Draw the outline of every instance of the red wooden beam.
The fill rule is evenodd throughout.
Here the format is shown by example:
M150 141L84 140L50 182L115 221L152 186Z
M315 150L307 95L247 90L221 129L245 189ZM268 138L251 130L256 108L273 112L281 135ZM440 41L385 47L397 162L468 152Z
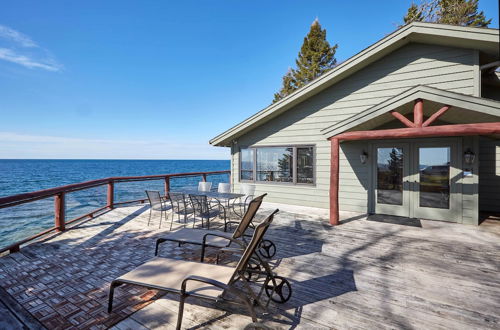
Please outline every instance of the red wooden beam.
M331 138L331 162L330 185L330 225L339 225L339 200L338 196L339 188L339 138Z
M415 101L414 108L414 123L416 127L422 127L423 121L423 101L422 99L418 99Z
M409 128L363 131L357 131L342 133L330 139L349 140L360 140L379 139L402 138L434 137L437 136L459 136L482 135L489 135L500 134L500 122L496 122L492 123L477 123L467 124L445 125Z
M415 124L408 119L403 115L396 111L390 111L391 115L393 116L403 123L405 126L410 127L415 127Z
M443 107L428 118L422 125L422 127L426 127L429 126L441 116L447 111L450 109L450 106L445 106Z

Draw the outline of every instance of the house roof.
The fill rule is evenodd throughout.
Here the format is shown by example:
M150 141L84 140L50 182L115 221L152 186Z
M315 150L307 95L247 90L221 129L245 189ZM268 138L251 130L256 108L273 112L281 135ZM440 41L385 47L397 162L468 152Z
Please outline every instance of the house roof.
M453 107L441 118L445 121L453 123L491 122L499 121L500 117L500 102L492 100L444 90L432 87L419 85L412 88L381 103L325 128L321 132L328 138L350 130L366 130L374 128L394 119L388 112L397 109L403 114L411 112L413 108L413 101L417 99L424 99L424 114L430 115L441 106L446 105ZM472 118L470 115L470 111L476 112Z
M430 23L415 22L404 26L348 59L331 70L288 96L260 111L210 140L210 144L218 146L230 146L233 140L279 115L301 102L340 81L399 48L411 42L419 43L432 44L464 48L478 49L484 53L497 57L499 53L498 45L499 29L464 27Z

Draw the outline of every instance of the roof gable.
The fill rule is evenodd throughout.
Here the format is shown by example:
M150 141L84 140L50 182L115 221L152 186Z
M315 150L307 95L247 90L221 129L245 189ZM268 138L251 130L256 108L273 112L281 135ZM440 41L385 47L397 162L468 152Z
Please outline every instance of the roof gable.
M475 28L428 23L415 22L399 29L340 64L325 74L299 89L285 98L271 105L210 140L210 145L229 146L232 140L250 131L307 99L340 81L399 48L411 42L415 42L465 48L479 49L483 52L494 55L498 55L498 37L499 33L497 29Z
M479 114L473 118L470 118L472 122L480 122L497 121L500 117L500 102L483 98L447 91L427 86L416 86L379 104L328 127L321 131L326 138L331 137L350 130L359 129L365 130L373 127L362 126L367 123L374 120L378 117L388 114L392 110L402 107L418 99L434 102L441 105L447 105L452 107L449 112L453 114L454 108L465 109L460 111L474 111ZM376 125L382 122L373 121ZM392 116L388 116L393 120Z

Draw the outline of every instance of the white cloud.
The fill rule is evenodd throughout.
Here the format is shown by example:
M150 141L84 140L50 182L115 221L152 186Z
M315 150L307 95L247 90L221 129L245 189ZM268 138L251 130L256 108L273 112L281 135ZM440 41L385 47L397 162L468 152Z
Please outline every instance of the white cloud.
M0 158L42 158L65 159L229 159L229 148L211 147L208 143L193 143L182 141L171 141L167 142L161 141L131 140L91 139L50 136L29 135L7 132L0 132Z
M38 68L43 69L49 71L59 71L61 67L57 63L49 59L43 60L45 61L35 59L26 55L19 54L10 49L0 48L0 59L21 65L28 68Z
M31 38L13 29L3 25L0 25L0 60L6 61L20 65L30 69L41 69L49 71L60 71L63 67L50 54L50 52L36 44Z
M1 38L8 39L19 45L23 47L31 48L34 47L38 47L38 45L32 40L27 36L21 33L6 26L2 25L0 25L0 36Z

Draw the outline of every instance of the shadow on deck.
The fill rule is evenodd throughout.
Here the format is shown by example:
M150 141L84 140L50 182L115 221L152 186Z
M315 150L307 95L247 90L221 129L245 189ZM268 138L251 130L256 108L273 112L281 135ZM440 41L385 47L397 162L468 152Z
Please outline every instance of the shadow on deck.
M266 325L273 328L358 328L362 329L385 328L498 328L500 321L497 312L500 308L500 255L500 236L498 231L446 223L421 221L418 226L398 224L383 218L376 220L359 215L345 217L340 227L330 227L325 219L304 210L304 214L290 211L284 205L267 234L277 245L278 252L272 263L275 272L291 280L293 289L292 299L283 305L271 303L268 315L261 315ZM0 258L0 283L6 292L47 328L106 328L116 325L116 329L173 328L177 317L177 301L175 296L128 285L117 288L113 314L106 313L108 286L113 279L150 259L154 253L154 241L167 231L168 226L158 229L158 218L148 227L148 206L130 206L113 210L67 231L27 246L17 253ZM193 298L186 307L184 326L196 329L210 326L216 328L243 327L251 321L244 311L232 306L217 307ZM161 255L175 258L197 260L200 248L187 245L163 244ZM261 217L271 211L269 207L262 210Z

